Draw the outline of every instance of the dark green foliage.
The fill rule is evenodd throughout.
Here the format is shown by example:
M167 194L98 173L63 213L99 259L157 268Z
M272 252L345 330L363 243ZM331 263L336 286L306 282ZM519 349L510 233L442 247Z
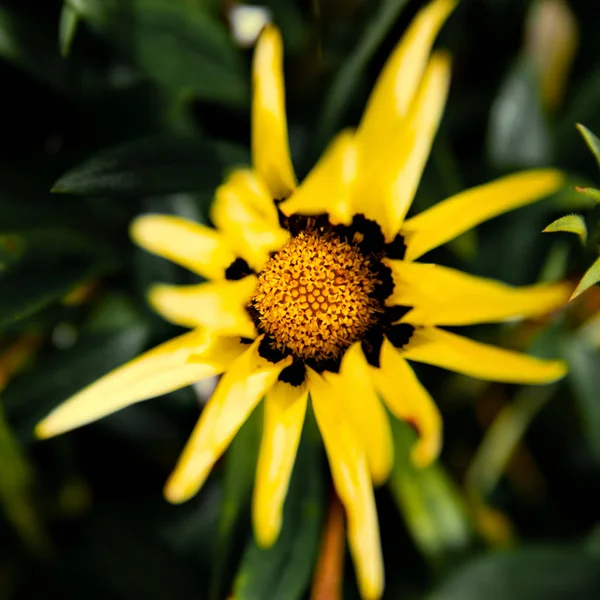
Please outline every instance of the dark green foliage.
M250 505L261 431L262 405L254 411L198 495L183 506L168 505L161 490L198 417L207 391L186 389L138 405L48 442L34 440L34 424L71 394L149 348L180 332L150 311L144 295L152 282L193 283L193 275L132 245L127 232L132 218L146 212L165 212L207 223L214 190L233 167L249 165L251 51L235 45L226 14L232 2L209 0L5 0L0 7L0 75L2 83L0 173L0 599L192 600L298 600L309 596L331 494L327 465L310 409L285 507L282 534L273 549L260 549L252 539ZM600 492L600 299L594 282L582 297L546 321L469 328L474 338L569 361L570 373L566 381L536 389L481 383L431 367L418 373L441 407L445 425L443 455L437 463L419 472L407 459L414 433L405 424L393 423L396 461L390 483L376 492L386 570L386 598L441 600L593 600L600 597L598 528ZM413 208L416 213L452 194L515 170L546 165L566 170L570 186L543 203L499 217L434 252L426 259L516 284L567 278L576 285L597 258L600 236L598 198L598 141L592 132L600 133L600 49L596 0L569 3L580 29L580 43L561 102L550 107L543 102L538 71L521 38L532 2L519 0L462 0L437 41L453 55L453 81L445 114ZM336 131L356 125L379 70L422 1L264 0L284 36L287 104L291 149L299 177L304 177ZM1 362L23 337L38 340L19 370L5 380ZM344 598L357 598L351 562L345 560ZM553 230L576 232L577 236L541 234L543 227L575 212ZM493 435L485 433L498 414L505 420Z

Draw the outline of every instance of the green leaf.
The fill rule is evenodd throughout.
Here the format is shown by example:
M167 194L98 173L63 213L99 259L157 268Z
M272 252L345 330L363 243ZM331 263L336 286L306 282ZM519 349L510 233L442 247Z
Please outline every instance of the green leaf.
M2 403L0 403L0 500L7 518L26 544L36 553L42 553L48 550L48 541L34 503L32 495L33 473L25 454L10 429L5 419Z
M6 267L18 264L36 264L38 268L51 264L59 259L68 257L79 258L85 256L114 261L118 261L118 254L113 244L106 240L74 229L62 228L35 228L4 233L0 233L0 271Z
M60 17L59 28L59 44L61 55L64 57L68 56L79 22L79 15L71 6L65 3L62 8Z
M600 281L600 257L595 260L595 261L589 268L584 275L572 295L571 300L575 299L585 291Z
M308 413L285 504L282 529L278 539L270 549L260 549L253 540L246 549L234 586L234 595L237 600L299 600L303 598L311 576L319 546L323 507L323 486L319 474L321 452L316 424L313 415Z
M29 20L5 8L0 7L0 57L8 61L54 89L65 93L70 90L70 75L66 64L62 59L57 48L55 39L33 19Z
M494 491L514 451L522 439L530 423L551 398L555 390L555 386L544 386L542 387L530 387L522 389L513 402L504 407L487 430L484 437L471 462L466 477L466 486L478 496L487 497Z
M99 265L73 265L60 268L44 270L40 272L39 268L20 269L7 273L0 281L3 291L0 297L0 326L25 318L53 303L57 302L82 283L104 272L107 267Z
M490 158L494 166L501 168L530 167L548 164L551 153L551 141L541 102L538 77L532 64L522 56L510 71L501 87L492 107L488 128L487 145Z
M368 63L406 5L408 0L383 0L373 20L366 25L362 37L339 70L328 91L319 120L315 136L317 149L322 149L338 129L345 112L356 88L356 84Z
M155 136L101 151L62 176L53 186L52 192L111 197L157 195L190 191L211 192L222 181L222 161L212 142L205 139L181 138L169 136Z
M573 233L579 236L584 247L587 241L587 227L584 218L580 215L572 214L561 217L550 224L542 232L566 232Z
M431 595L428 600L546 600L593 600L600 597L600 560L578 548L565 548L548 546L491 554L471 562L454 574Z
M574 392L580 413L580 420L589 445L597 460L600 461L600 405L598 393L600 389L600 355L587 339L580 336L572 336L564 345L564 354L569 366L568 380Z
M95 29L106 36L148 76L164 88L169 96L180 99L189 94L199 98L238 107L245 107L249 99L247 75L242 67L241 56L222 23L207 14L199 8L200 3L190 2L174 2L170 0L133 0L126 2L119 0L68 0L70 6Z
M583 137L586 143L593 154L600 168L600 139L587 128L583 125L578 123L576 126L578 130Z
M223 495L217 535L215 555L213 561L214 569L211 584L211 592L210 597L216 600L221 597L223 591L222 586L231 557L236 528L239 523L242 514L249 508L256 467L261 436L262 420L262 405L254 411L235 437L228 450L225 458L223 488Z
M587 186L574 186L574 190L589 197L593 199L598 203L600 203L600 190Z
M403 515L412 537L423 554L435 563L441 563L468 548L474 540L474 533L463 502L457 489L441 465L436 462L425 468L415 468L410 458L410 451L416 439L416 433L406 424L391 417L395 446L395 461L389 484L393 495Z

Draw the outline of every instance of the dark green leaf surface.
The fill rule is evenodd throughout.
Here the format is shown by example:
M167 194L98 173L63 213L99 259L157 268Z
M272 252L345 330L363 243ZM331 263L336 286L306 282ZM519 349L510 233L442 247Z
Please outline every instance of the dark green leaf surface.
M307 415L307 422L304 429L285 504L282 529L279 538L271 548L261 550L254 541L248 545L237 576L234 588L234 594L237 600L301 600L306 590L314 565L320 538L320 530L323 511L323 486L317 471L317 461L320 456L320 447L317 442L316 424L312 415Z
M0 325L5 325L14 321L27 317L51 304L59 301L81 284L100 274L105 270L99 265L74 265L61 268L55 273L39 268L31 268L15 270L3 276L0 281L2 286L3 292L0 298Z
M588 442L598 461L600 461L600 402L599 398L600 382L600 353L583 338L573 336L565 345L565 357L569 365L569 381L574 390L578 405L582 427Z
M222 172L222 164L213 144L207 139L181 139L168 136L141 140L100 152L61 177L52 188L52 192L99 196L132 196L155 195L193 191L211 191L220 183Z
M407 3L407 0L383 0L376 14L366 27L362 37L358 41L355 48L342 65L331 85L323 104L316 134L316 147L322 149L335 132L339 130L339 125L343 118L357 81L380 44Z
M407 526L420 550L429 558L436 562L455 553L464 552L474 542L474 533L463 502L455 485L451 480L441 464L436 463L424 468L415 468L410 458L410 452L417 435L404 423L391 418L395 444L395 461L389 484L392 492L406 520Z
M428 600L594 600L600 597L600 561L579 548L546 548L540 547L490 555L472 562L449 578Z
M243 514L247 513L251 498L261 436L263 409L261 404L252 414L237 434L227 452L225 460L223 482L223 495L217 535L213 577L211 587L211 598L215 600L222 596L223 588L223 580L230 562L234 546L236 530Z
M496 98L491 111L488 134L489 156L494 165L501 168L532 167L547 164L552 152L550 136L539 98L538 80L532 64L526 58L521 58L510 72Z
M107 2L100 0L67 0L78 14L115 43L145 74L163 87L167 93L177 98L185 94L234 106L244 106L249 102L247 75L242 68L233 44L220 22L206 13L190 2L175 2L167 0L133 0L129 1L111 0Z

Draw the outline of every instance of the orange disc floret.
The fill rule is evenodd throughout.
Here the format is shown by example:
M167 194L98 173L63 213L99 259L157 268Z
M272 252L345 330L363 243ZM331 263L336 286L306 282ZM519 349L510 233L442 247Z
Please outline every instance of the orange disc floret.
M334 233L309 230L300 233L270 259L259 275L256 292L251 303L259 328L273 339L275 349L285 353L291 351L298 359L319 361L338 358L352 343L360 339L376 321L381 303L373 296L378 280L372 269L371 259L363 254L358 246L341 239Z

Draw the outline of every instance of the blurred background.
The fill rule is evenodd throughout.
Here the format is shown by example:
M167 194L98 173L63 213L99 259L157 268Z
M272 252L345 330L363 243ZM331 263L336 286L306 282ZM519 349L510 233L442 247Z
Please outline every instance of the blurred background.
M33 440L33 425L53 407L92 380L179 331L147 308L144 291L154 282L185 283L191 276L172 264L135 248L128 238L128 224L136 214L162 211L205 222L214 189L233 166L249 163L251 47L262 24L273 20L283 32L290 142L297 174L304 177L336 131L356 124L381 66L422 0L268 0L250 6L222 0L2 0L0 8L0 600L39 598L145 600L281 600L359 598L343 535L343 524L318 440L304 440L286 504L283 534L272 550L258 550L250 534L249 505L260 431L260 413L248 421L200 493L182 507L167 504L161 490L212 387L210 382L143 403L47 442ZM440 405L445 421L445 446L439 462L425 470L415 470L406 458L413 432L395 423L396 463L390 482L377 491L386 573L386 598L444 600L599 599L600 591L600 289L592 287L558 313L536 321L469 328L474 338L570 362L570 375L560 383L536 388L484 383L434 368L418 368L419 375ZM518 169L554 165L568 172L569 186L550 199L493 220L431 254L434 261L515 284L570 279L575 285L598 256L598 203L571 187L600 185L599 164L574 125L580 123L600 134L600 7L595 0L462 0L436 42L453 54L453 79L448 104L415 204L415 213L458 191ZM587 242L566 233L541 233L550 222L574 212L588 228Z

